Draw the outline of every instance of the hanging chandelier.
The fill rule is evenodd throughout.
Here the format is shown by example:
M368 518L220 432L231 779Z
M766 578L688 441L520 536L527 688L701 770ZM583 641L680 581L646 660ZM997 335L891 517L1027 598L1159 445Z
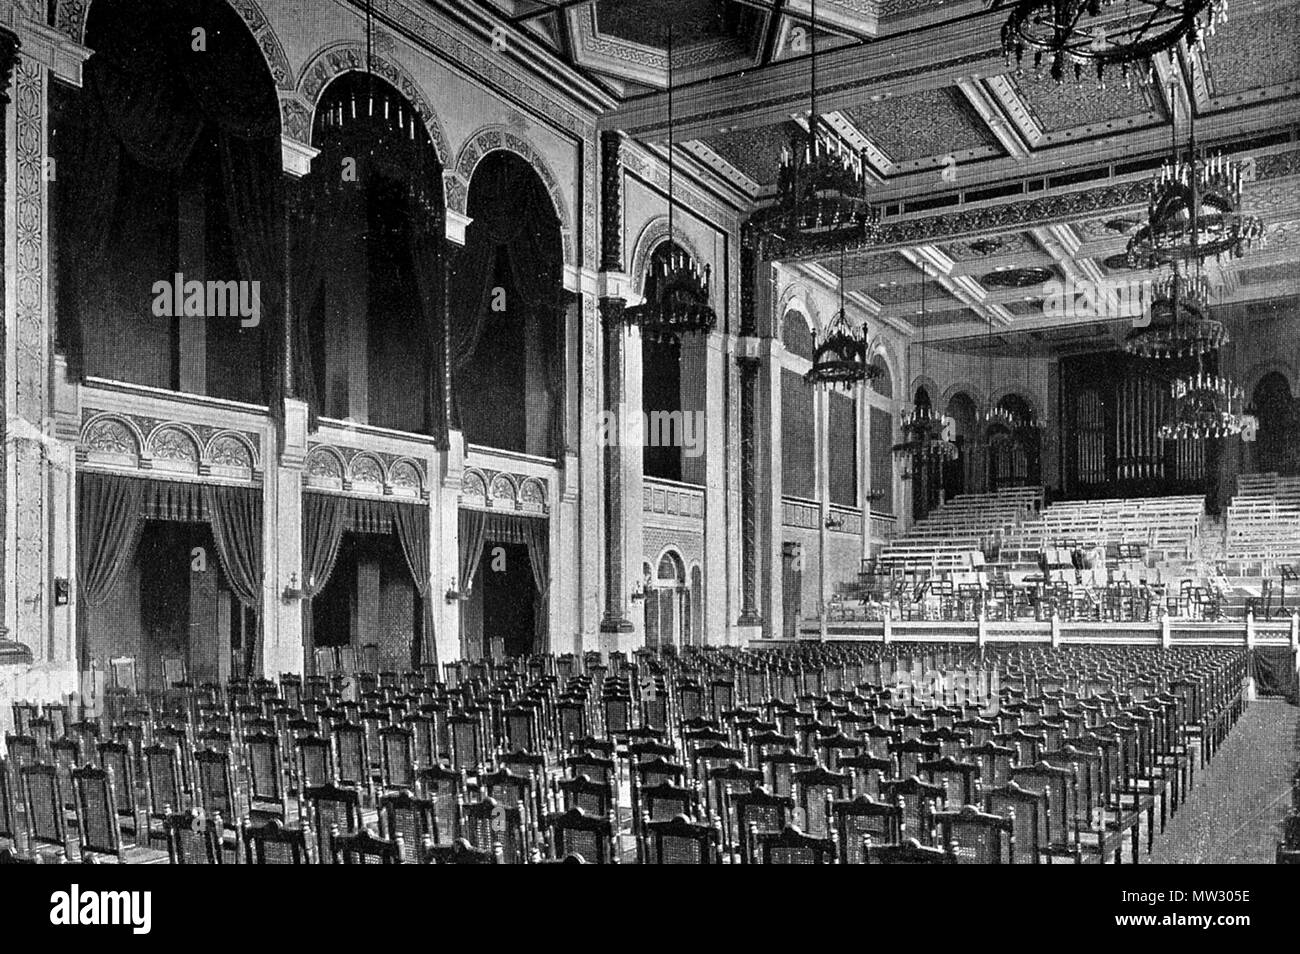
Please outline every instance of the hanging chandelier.
M815 347L812 367L803 377L811 384L828 386L833 388L842 386L847 392L858 383L875 379L883 373L883 369L868 362L865 326L857 326L847 316L844 300L844 250L841 246L839 277L839 308L827 326Z
M911 410L903 413L900 424L905 440L892 446L892 452L898 457L929 460L953 460L959 456L957 445L944 436L946 426L942 417L936 414L930 404L914 403ZM921 353L921 380L926 378L926 268L922 262L921 303L921 326L922 330Z
M679 340L683 335L708 334L716 326L716 314L709 303L710 271L707 264L701 271L690 256L670 241L663 257L656 257L645 280L645 303L626 310L625 314L639 325L645 338L654 341Z
M1032 53L1034 69L1039 72L1046 61L1051 77L1060 84L1070 70L1076 83L1087 73L1104 87L1106 67L1118 67L1127 86L1133 79L1151 75L1150 59L1160 53L1172 52L1180 41L1203 48L1205 34L1213 35L1218 25L1226 20L1226 0L1024 0L1015 0L1001 31L1001 44L1008 66L1014 56L1017 75L1022 75L1025 54Z
M1124 347L1128 353L1151 359L1172 359L1196 357L1216 351L1228 342L1229 336L1223 323L1211 317L1208 284L1202 276L1185 277L1176 268L1170 276L1156 283L1152 294L1146 326L1133 330L1128 334Z
M866 199L865 157L823 122L817 108L816 0L811 0L810 107L807 128L800 127L783 150L777 180L777 196L772 204L756 212L751 220L756 228L782 245L785 251L812 244L823 245L852 241L874 241L878 234L879 212Z
M1170 420L1159 428L1159 437L1164 440L1184 440L1222 438L1240 434L1245 423L1242 407L1243 391L1227 377L1204 373L1198 357L1196 374L1177 379L1171 385L1171 395L1175 401Z
M992 321L986 323L986 393L989 397L988 402L980 414L980 422L985 426L984 437L988 438L988 428L999 425L1013 430L1018 424L1018 417L1006 407L991 400L996 387L993 368L993 344Z
M1153 268L1163 265L1200 262L1208 258L1240 257L1258 241L1263 244L1264 226L1260 218L1242 212L1243 164L1220 155L1208 156L1198 153L1195 136L1195 112L1189 107L1189 141L1185 156L1179 154L1176 138L1176 115L1171 117L1171 154L1150 186L1147 222L1130 237L1126 251L1127 264L1134 268ZM1175 105L1179 97L1171 94L1170 99Z
M667 151L668 173L668 233L666 254L653 260L651 268L644 281L644 303L624 310L625 321L640 325L643 336L649 340L668 341L679 340L683 335L708 334L715 329L717 318L710 302L710 267L699 268L692 258L675 244L674 217L673 101L673 62L672 27L670 21L667 33L668 142Z

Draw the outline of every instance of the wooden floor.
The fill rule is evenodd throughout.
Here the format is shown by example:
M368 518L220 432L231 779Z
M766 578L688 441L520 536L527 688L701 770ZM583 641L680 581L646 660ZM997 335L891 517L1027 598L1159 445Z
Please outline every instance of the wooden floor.
M1290 802L1290 783L1300 757L1300 709L1280 699L1262 699L1251 703L1212 762L1198 773L1196 783L1185 804L1169 824L1165 834L1157 836L1153 852L1144 862L1174 864L1230 863L1235 864L1274 864L1277 843L1281 840L1281 823Z

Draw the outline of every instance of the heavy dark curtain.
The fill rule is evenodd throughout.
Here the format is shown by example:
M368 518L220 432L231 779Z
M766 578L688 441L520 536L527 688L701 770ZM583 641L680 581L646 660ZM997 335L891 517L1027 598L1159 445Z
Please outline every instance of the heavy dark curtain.
M298 378L312 387L301 392L311 408L313 430L324 394L317 394L309 344L304 338L308 315L320 301L327 273L366 275L367 262L339 258L340 237L350 228L364 234L368 226L366 197L383 183L404 195L402 240L408 245L413 272L414 296L421 316L421 333L427 350L423 429L445 447L448 414L444 330L445 211L441 169L429 135L400 94L383 80L356 74L332 83L319 108L312 142L321 151L295 193L293 225L293 308L302 346L296 349L303 365ZM355 167L355 177L344 179L344 166ZM369 105L372 92L376 100L373 112Z
M240 602L259 611L263 569L262 508L259 492L251 487L212 486L176 481L154 480L85 471L78 474L78 600L85 608L104 604L126 567L130 565L145 520L210 523L219 563L226 581ZM78 612L79 649L84 669L87 658L87 613ZM256 645L246 647L250 667L256 658Z
M347 498L329 494L305 493L303 497L302 544L302 620L304 647L309 659L313 648L312 600L323 590L332 573L347 522Z
M77 476L78 486L77 598L81 606L77 616L79 654L83 671L88 668L88 608L104 604L125 568L130 564L143 523L142 516L143 482L131 478L82 472Z
M412 647L412 665L437 661L433 595L430 582L429 509L423 504L347 497L333 494L307 492L303 498L303 631L305 648L310 653L312 646L312 599L321 593L331 577L345 531L377 535L396 533L422 605L422 643Z
M157 173L160 189L173 188L200 137L210 131L217 142L226 208L242 279L261 283L262 391L273 412L281 384L284 230L279 102L262 54L238 16L221 0L97 0L88 19L87 39L94 52L84 66L84 88L67 128L76 141L68 196L69 226L63 233L69 245L69 259L81 274L76 293L62 303L58 337L75 377L85 375L83 318L91 315L108 288L105 260L116 212L118 171L124 156ZM193 49L193 30L205 30L206 50Z
M487 516L485 512L474 510L462 509L458 511L459 559L459 584L461 593L467 593L471 587L478 568L486 538Z
M559 224L549 196L534 172L521 158L505 153L491 155L480 163L470 190L467 213L472 220L466 231L466 244L456 255L448 290L449 300L456 303L449 331L452 375L472 361L486 322L492 314L490 307L499 267L505 268L515 295L522 299L522 309L510 308L513 313L533 313L542 324L548 368L562 367L566 299L562 285ZM560 413L563 404L555 399L562 387L552 374L552 404Z
M1289 647L1257 647L1250 652L1251 675L1255 678L1257 691L1260 695L1285 697L1292 704L1300 704L1300 674L1297 673L1295 655Z
M216 551L231 590L242 605L250 608L260 616L261 610L261 589L263 574L263 526L262 505L259 495L253 488L204 485L203 497L212 531ZM260 658L261 627L257 626L257 638L244 640L245 672L255 672L255 661Z
M547 616L550 581L549 558L549 521L541 518L466 509L461 509L458 516L460 545L460 584L462 592L468 592L476 575L485 544L489 541L512 544L521 544L527 547L535 589L535 644L537 652L549 652L549 629Z
M429 510L427 506L408 503L392 503L392 509L394 526L421 602L422 612L422 644L413 648L413 664L418 666L422 663L437 663L436 642L434 638L434 607L430 573Z

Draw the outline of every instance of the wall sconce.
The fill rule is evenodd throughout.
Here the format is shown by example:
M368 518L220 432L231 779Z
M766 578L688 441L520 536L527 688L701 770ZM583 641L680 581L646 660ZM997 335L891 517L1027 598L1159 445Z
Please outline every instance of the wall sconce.
M298 584L298 578L296 573L291 573L289 582L282 592L282 601L288 603L302 599L304 594L302 589Z
M463 592L458 589L456 579L452 578L451 583L445 594L445 599L447 603L453 603L459 601L467 601L470 597L469 587Z
M630 599L635 602L645 599L645 588L642 581L638 580L634 584L631 592Z

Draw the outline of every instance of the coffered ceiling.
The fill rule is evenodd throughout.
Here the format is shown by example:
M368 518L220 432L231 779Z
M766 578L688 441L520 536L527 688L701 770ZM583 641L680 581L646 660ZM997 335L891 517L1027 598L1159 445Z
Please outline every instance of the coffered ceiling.
M1221 302L1281 298L1300 290L1300 0L1229 0L1228 18L1200 50L1158 59L1156 81L1126 86L1116 74L1103 89L1093 80L1058 84L1029 70L1018 76L1003 61L999 36L1006 12L979 0L817 0L818 107L840 136L860 150L884 226L876 245L848 249L845 284L866 313L917 326L923 266L928 279L925 322L933 340L984 341L988 329L1049 344L1069 324L1071 347L1081 333L1103 340L1130 319L1122 314L1107 322L1051 316L1044 311L1044 283L1151 278L1121 264L1128 235L1145 216L1146 184L1170 148L1172 131L1186 141L1190 102L1198 143L1251 162L1256 178L1245 186L1246 206L1268 224L1268 244L1237 261L1207 265ZM661 148L667 138L667 25L673 25L675 152L686 174L722 176L743 199L760 206L774 196L779 156L809 109L810 0L499 0L521 22L579 67L607 83L620 103L600 124ZM839 267L838 248L803 255L835 274Z

